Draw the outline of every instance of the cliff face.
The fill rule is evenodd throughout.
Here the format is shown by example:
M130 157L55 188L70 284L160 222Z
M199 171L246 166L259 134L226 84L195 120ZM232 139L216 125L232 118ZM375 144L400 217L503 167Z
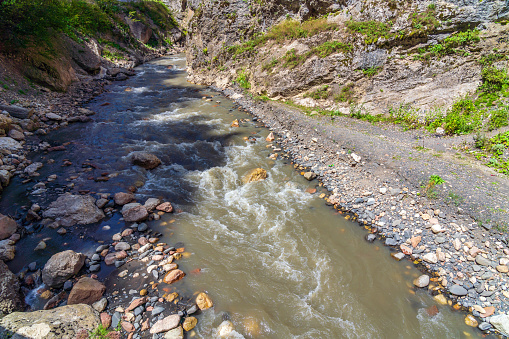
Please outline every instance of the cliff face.
M396 0L380 1L329 1L271 1L255 0L205 1L191 0L178 6L187 27L187 52L190 80L197 83L227 87L237 83L254 94L275 99L290 100L299 105L351 113L353 105L358 109L371 114L387 113L390 109L405 104L424 115L445 110L459 99L475 92L483 82L483 68L507 69L509 26L505 25L509 16L509 4L505 1L400 1ZM481 63L482 58L495 53L487 62Z

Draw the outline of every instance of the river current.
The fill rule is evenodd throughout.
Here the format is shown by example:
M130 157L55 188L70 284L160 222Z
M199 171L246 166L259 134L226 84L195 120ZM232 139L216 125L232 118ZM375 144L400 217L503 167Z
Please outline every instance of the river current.
M162 240L170 244L182 243L191 255L179 261L180 268L188 274L178 285L187 292L206 291L214 302L214 308L198 315L198 325L188 337L211 338L222 321L228 319L236 326L234 337L259 338L457 338L478 337L481 333L463 324L463 315L446 306L437 305L427 291L414 289L411 281L421 274L408 260L396 262L379 241L369 244L364 241L366 230L347 220L318 197L323 191L316 181L306 181L287 159L271 160L265 139L270 131L219 93L205 87L186 82L185 59L182 55L158 59L138 67L135 75L126 81L113 83L108 90L90 103L89 108L97 112L94 123L71 125L49 135L46 141L53 145L69 142L66 151L34 154L33 159L46 163L40 177L58 174L58 179L47 187L51 192L70 184L74 191L85 190L101 193L125 192L132 185L138 185L137 199L142 202L151 197L160 197L172 202L181 212L150 222L150 227L163 233ZM117 214L98 224L69 230L63 237L50 229L44 228L25 238L17 246L27 254L17 256L10 266L16 272L35 259L41 266L54 253L70 248L87 253L94 253L98 241L109 239L125 225ZM34 202L46 204L56 196L34 196L27 193L27 186L17 181L4 194L0 207L14 214L22 206ZM129 156L133 151L146 151L158 156L164 165L149 171L130 165ZM243 185L242 178L249 170L260 167L268 171L268 179ZM111 280L119 271L103 265L98 278ZM90 180L103 172L113 177L105 183ZM42 252L31 251L44 238L48 247ZM242 121L240 127L230 127L234 118ZM73 166L61 167L66 158L73 162ZM317 193L311 194L305 190L317 188Z

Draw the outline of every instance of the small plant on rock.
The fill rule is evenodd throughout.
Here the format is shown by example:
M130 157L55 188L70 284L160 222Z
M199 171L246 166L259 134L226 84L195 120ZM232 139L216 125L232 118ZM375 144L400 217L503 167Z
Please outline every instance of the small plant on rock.
M444 181L440 176L436 175L431 175L426 186L423 187L424 191L424 194L428 197L432 199L434 199L438 198L438 192L436 191L436 187L445 183L445 179Z
M237 77L235 82L241 87L245 89L250 89L251 87L251 85L249 81L248 76L244 70L242 70Z

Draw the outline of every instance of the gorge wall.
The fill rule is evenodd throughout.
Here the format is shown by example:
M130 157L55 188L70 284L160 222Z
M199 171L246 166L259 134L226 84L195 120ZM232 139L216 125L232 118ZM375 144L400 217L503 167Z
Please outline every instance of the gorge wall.
M425 115L448 109L454 102L468 94L473 95L484 81L482 71L487 67L506 69L509 35L509 28L506 24L509 14L509 4L505 1L400 1L396 0L338 1L240 1L167 1L172 9L180 12L179 17L187 32L186 48L191 81L224 88L237 83L255 95L264 98L287 100L299 105L351 113L353 108L372 114L386 113L392 108L405 104Z

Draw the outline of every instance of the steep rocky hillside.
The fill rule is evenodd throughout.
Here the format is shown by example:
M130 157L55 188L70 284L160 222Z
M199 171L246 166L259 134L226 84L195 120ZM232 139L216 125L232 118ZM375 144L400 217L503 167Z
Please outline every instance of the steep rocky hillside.
M507 64L509 27L506 23L509 16L509 7L505 1L374 1L249 1L231 0L227 1L188 1L185 16L188 24L187 53L191 80L197 83L217 85L224 88L236 83L261 99L277 99L303 106L326 110L335 114L353 114L357 116L384 114L410 122L414 119L433 128L443 126L449 134L475 131L478 125L496 127L507 125ZM466 122L469 127L463 130L444 122L452 104L454 113L461 116L474 110L476 117ZM474 108L464 109L466 99ZM502 116L501 123L493 115ZM178 2L177 8L182 8L182 3Z
M2 62L0 90L15 90L21 95L33 91L35 84L51 90L66 91L71 83L83 77L101 75L115 76L119 72L108 72L108 69L118 67L130 68L173 49L180 44L182 33L170 10L161 1L139 1L121 2L114 0L98 0L94 1L74 0L67 1L51 0L42 3L24 0L17 0L0 4L0 58Z

